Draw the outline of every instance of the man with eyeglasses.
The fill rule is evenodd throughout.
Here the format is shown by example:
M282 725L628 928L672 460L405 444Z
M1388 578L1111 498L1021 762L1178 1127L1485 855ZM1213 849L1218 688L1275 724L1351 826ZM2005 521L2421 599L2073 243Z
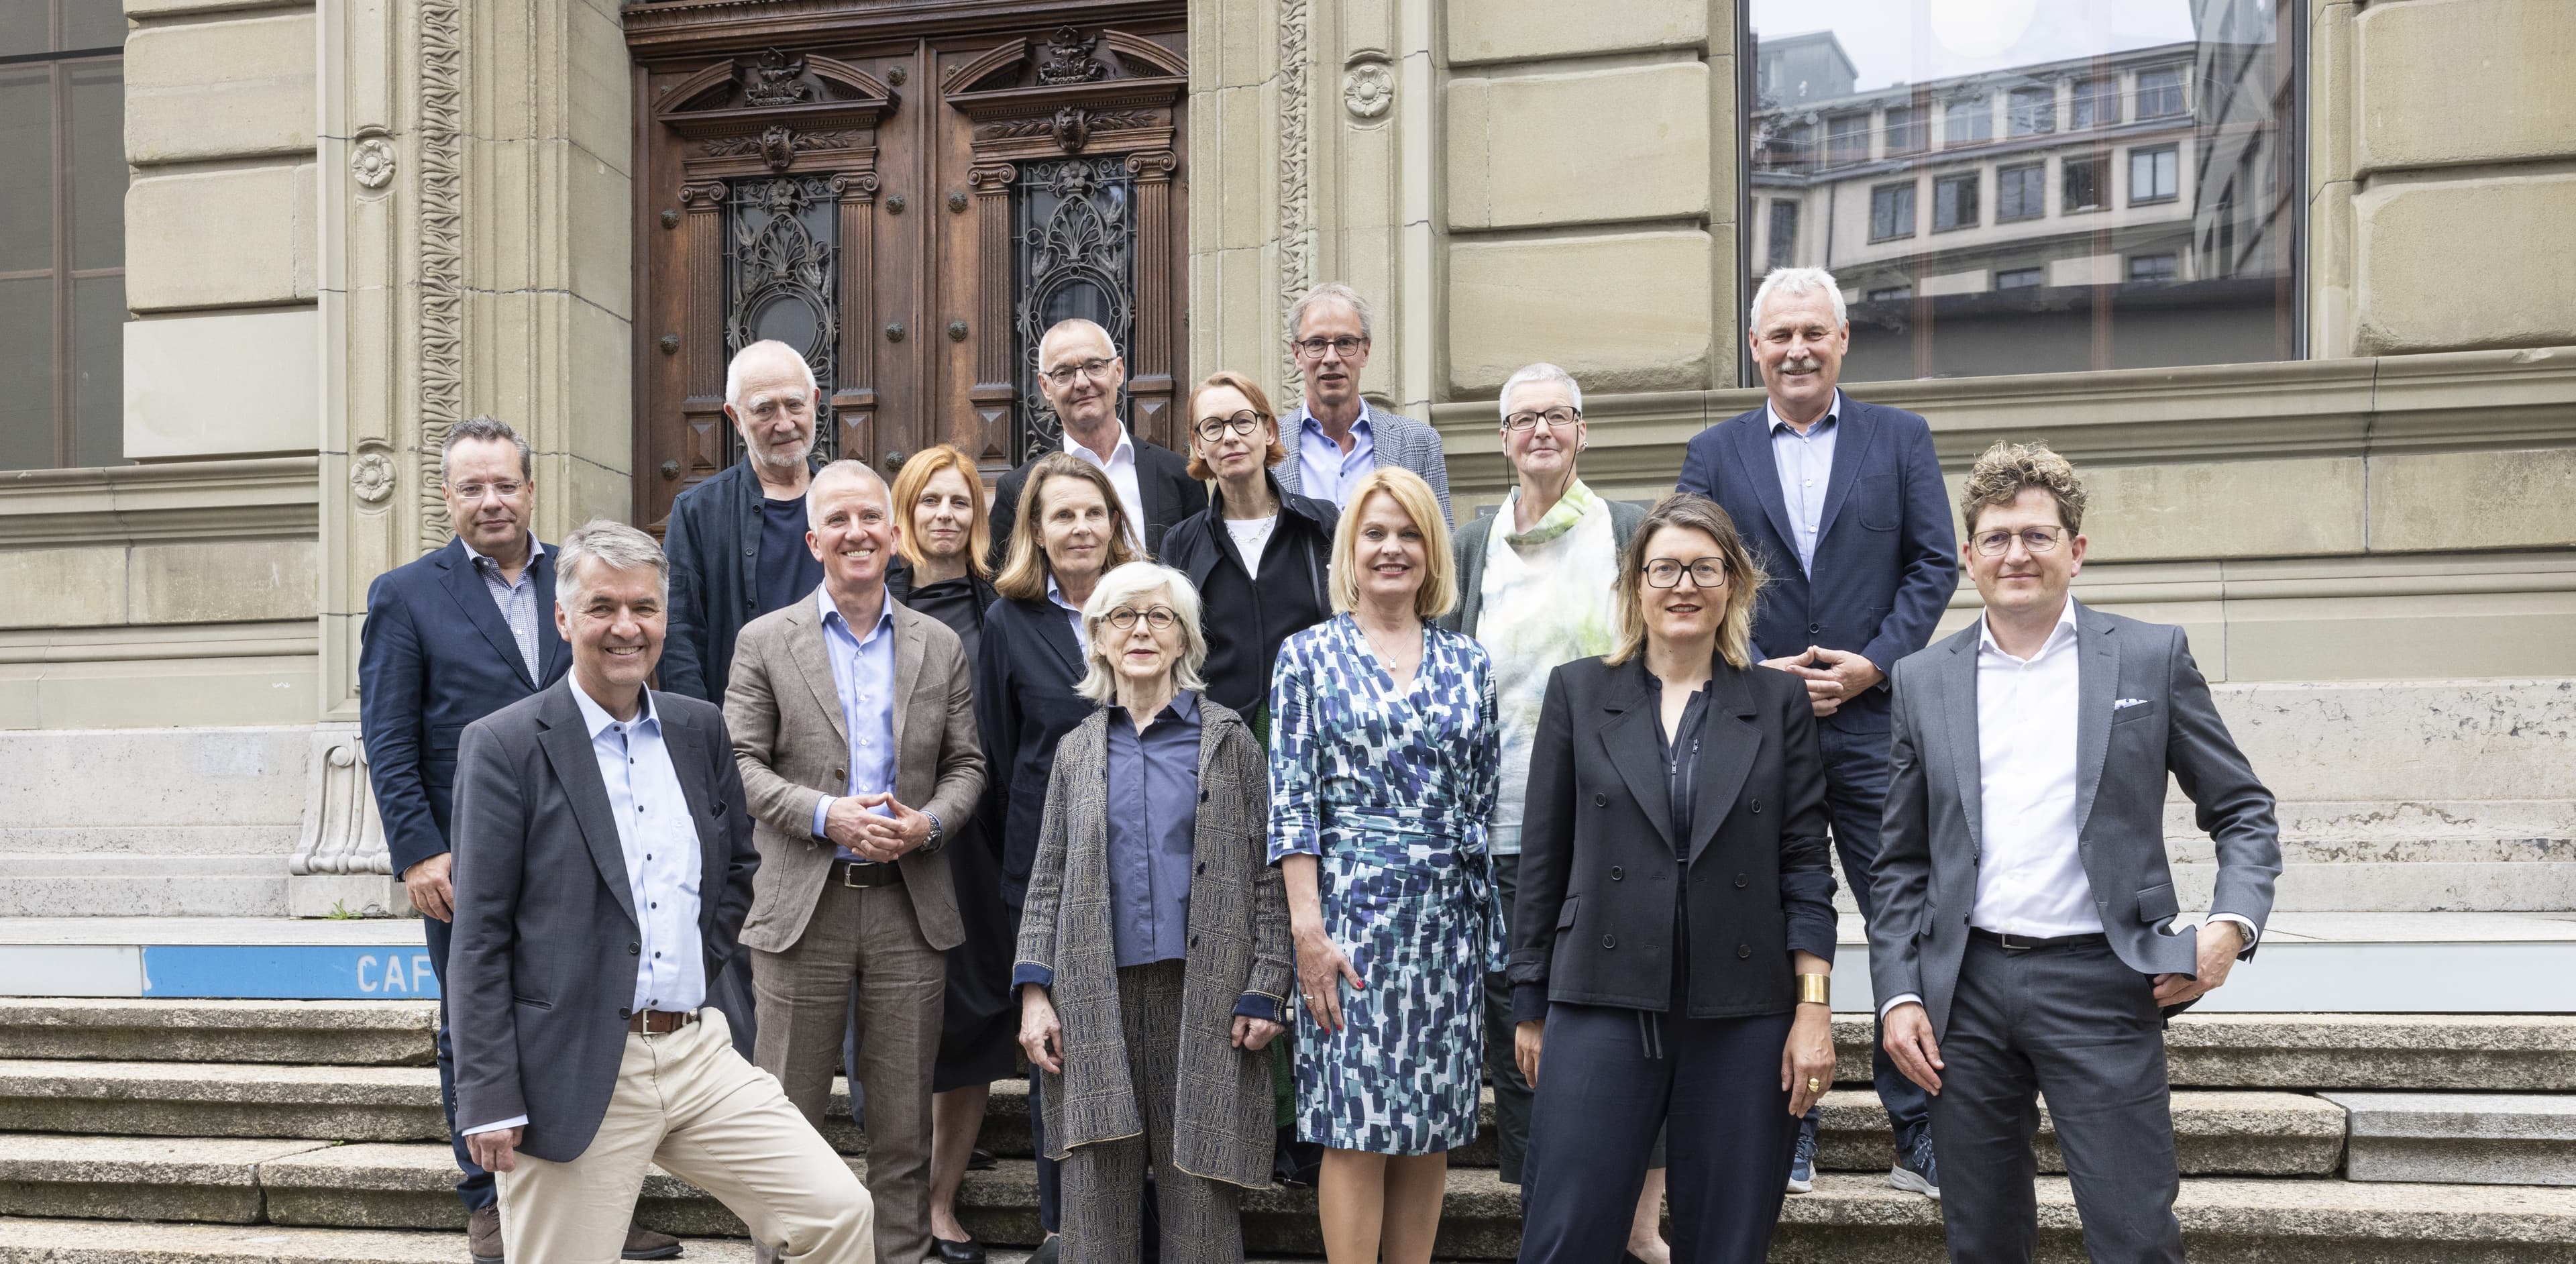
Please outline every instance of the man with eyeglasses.
M450 426L440 453L440 492L454 536L444 547L377 577L369 587L359 661L361 730L376 802L394 873L402 878L410 905L421 913L428 955L444 996L454 911L450 839L459 743L466 726L558 682L570 668L571 654L553 619L556 579L551 556L529 528L534 498L531 448L513 427L492 417L476 417ZM436 1044L442 1106L459 1170L458 1197L467 1209L469 1252L477 1264L499 1264L504 1252L494 1177L473 1161L456 1129L453 1045L443 1002ZM625 1259L664 1259L680 1254L679 1240L631 1225L622 1251Z
M1430 485L1444 517L1453 522L1443 448L1437 430L1419 421L1375 408L1362 397L1360 379L1369 357L1373 313L1365 300L1349 285L1331 281L1312 288L1292 305L1288 318L1292 348L1305 385L1300 406L1283 420L1293 454L1277 470L1283 489L1343 507L1348 489L1381 464L1412 470Z
M1750 307L1747 340L1766 387L1765 405L1703 431L1689 442L1677 488L1714 499L1726 510L1768 578L1755 613L1754 649L1767 666L1794 673L1806 681L1826 765L1829 815L1844 878L1867 925L1877 926L1870 884L1888 778L1889 693L1884 672L1925 645L1958 584L1955 532L1928 424L1917 414L1852 400L1837 387L1851 332L1839 283L1822 268L1782 268L1765 277ZM1897 1145L1889 1184L1939 1199L1940 1190L1924 1095L1881 1049L1873 1063L1875 1085ZM1811 1189L1818 1111L1809 1112L1796 1143L1788 1189L1799 1194Z
M1125 382L1125 367L1107 330L1089 319L1072 318L1053 325L1039 341L1038 387L1062 426L1061 450L1104 471L1116 490L1131 530L1129 546L1148 556L1158 556L1166 530L1207 506L1205 484L1190 475L1184 457L1130 433L1118 414L1119 397ZM1033 451L1025 462L997 481L992 508L991 568L997 573L1004 568L1017 518L1017 504L1033 467L1046 453Z

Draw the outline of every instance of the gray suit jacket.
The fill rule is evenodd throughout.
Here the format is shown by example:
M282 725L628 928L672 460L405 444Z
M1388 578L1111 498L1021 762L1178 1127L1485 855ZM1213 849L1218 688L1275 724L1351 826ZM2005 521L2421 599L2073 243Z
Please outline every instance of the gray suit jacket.
M568 677L467 727L461 739L453 831L455 918L446 992L454 1043L458 1122L466 1128L526 1114L529 1120L520 1151L565 1163L583 1154L597 1132L620 1070L641 942L621 842L591 741ZM710 703L655 690L650 699L698 835L701 854L699 926L707 981L715 981L732 955L759 863L722 716Z
M1370 423L1374 457L1379 466L1394 466L1412 471L1430 484L1445 519L1453 522L1443 446L1437 430L1422 422L1363 403L1363 417ZM1273 469L1282 487L1290 493L1302 495L1302 463L1299 435L1308 411L1302 400L1293 412L1280 420L1281 439L1289 458Z
M821 797L847 794L849 739L813 593L746 624L735 648L724 710L751 813L759 821L755 839L763 864L740 942L760 951L784 951L799 940L820 899L836 846L811 834L813 812ZM895 795L900 802L936 816L952 839L975 811L984 783L984 760L974 718L969 670L959 637L942 622L892 602L897 700L891 724L897 753ZM924 937L942 952L964 940L948 859L922 847L897 861Z
M2220 867L2211 912L2245 916L2259 931L2268 917L2281 864L2274 800L2231 739L2179 629L2100 612L2078 604L2077 817L2082 864L2111 948L2123 962L2144 974L2197 974L2196 927L2168 935L2164 927L2181 913L2166 855L2162 823L2168 772L2197 806L2196 823L2213 838ZM1873 989L1882 1002L1907 992L1922 995L1937 1038L1944 1036L1967 935L1982 848L1977 679L1978 627L1973 625L1900 661L1894 670L1890 777L1873 889L1876 913L1868 928Z

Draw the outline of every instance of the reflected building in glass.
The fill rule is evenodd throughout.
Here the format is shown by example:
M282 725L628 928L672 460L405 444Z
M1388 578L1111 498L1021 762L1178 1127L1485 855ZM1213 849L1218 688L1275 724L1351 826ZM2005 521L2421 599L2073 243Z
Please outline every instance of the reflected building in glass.
M1885 67L1858 67L1834 30L1760 38L1746 141L1748 286L1774 266L1824 266L1844 285L1854 329L1847 381L2295 359L2301 354L2296 282L2299 267L2293 27L2267 0L2194 0L2190 26L2200 37L1895 83Z

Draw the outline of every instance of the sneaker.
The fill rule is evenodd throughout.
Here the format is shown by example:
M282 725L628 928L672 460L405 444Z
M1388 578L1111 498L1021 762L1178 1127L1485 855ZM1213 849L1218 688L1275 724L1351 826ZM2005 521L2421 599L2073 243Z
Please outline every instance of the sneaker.
M504 1245L498 1208L497 1203L472 1211L469 1216L468 1229L469 1254L475 1264L504 1264Z
M1814 1160L1817 1143L1815 1120L1809 1118L1801 1121L1793 1153L1793 1158L1786 1185L1789 1194L1805 1194L1812 1191L1814 1178Z
M1924 1135L1918 1137L1908 1153L1902 1155L1889 1174L1888 1183L1897 1189L1920 1193L1935 1200L1941 1199L1931 1137Z
M1029 1257L1028 1264L1057 1264L1060 1248L1061 1234L1048 1234L1041 1243Z

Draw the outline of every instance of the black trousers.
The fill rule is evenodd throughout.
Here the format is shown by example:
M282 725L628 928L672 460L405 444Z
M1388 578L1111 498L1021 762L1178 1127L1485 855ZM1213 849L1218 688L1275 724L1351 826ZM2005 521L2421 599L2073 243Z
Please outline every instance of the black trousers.
M447 961L452 935L452 924L424 915L422 920L428 954L440 986L441 1002L435 1043L442 1109L451 1141L452 1151L461 1175L456 1188L459 1200L470 1212L494 1205L498 1198L493 1176L472 1161L463 1138L456 1131L454 1061L445 1002Z
M1521 1264L1616 1264L1622 1257L1658 1131L1667 1129L1667 1191L1672 1224L1669 1240L1675 1264L1763 1264L1783 1200L1796 1124L1779 1081L1781 1056L1792 1022L1791 1014L1719 1019L1679 1019L1635 1010L1557 1003L1550 1007L1524 1168Z
M1827 770L1827 804L1842 871L1866 926L1875 913L1871 877L1879 847L1881 823L1889 775L1890 735L1886 732L1847 732L1828 724L1818 724L1818 735ZM1872 1073L1874 1086L1890 1121L1898 1154L1909 1154L1916 1138L1928 1128L1929 1105L1924 1091L1901 1073L1885 1049L1883 1023L1873 1028ZM1820 1103L1806 1117L1812 1128L1822 1115Z
M2037 1097L2044 1094L2069 1174L2086 1250L2094 1264L2182 1264L2181 1230L2173 1213L2179 1180L2170 1113L2163 1021L2148 978L2122 963L2105 943L2016 951L1973 936L1967 945L1940 1053L1946 1064L1930 1119L1939 1164L1949 1253L1960 1264L2013 1264L2033 1260L2037 1241L2034 1139L2038 1123Z

